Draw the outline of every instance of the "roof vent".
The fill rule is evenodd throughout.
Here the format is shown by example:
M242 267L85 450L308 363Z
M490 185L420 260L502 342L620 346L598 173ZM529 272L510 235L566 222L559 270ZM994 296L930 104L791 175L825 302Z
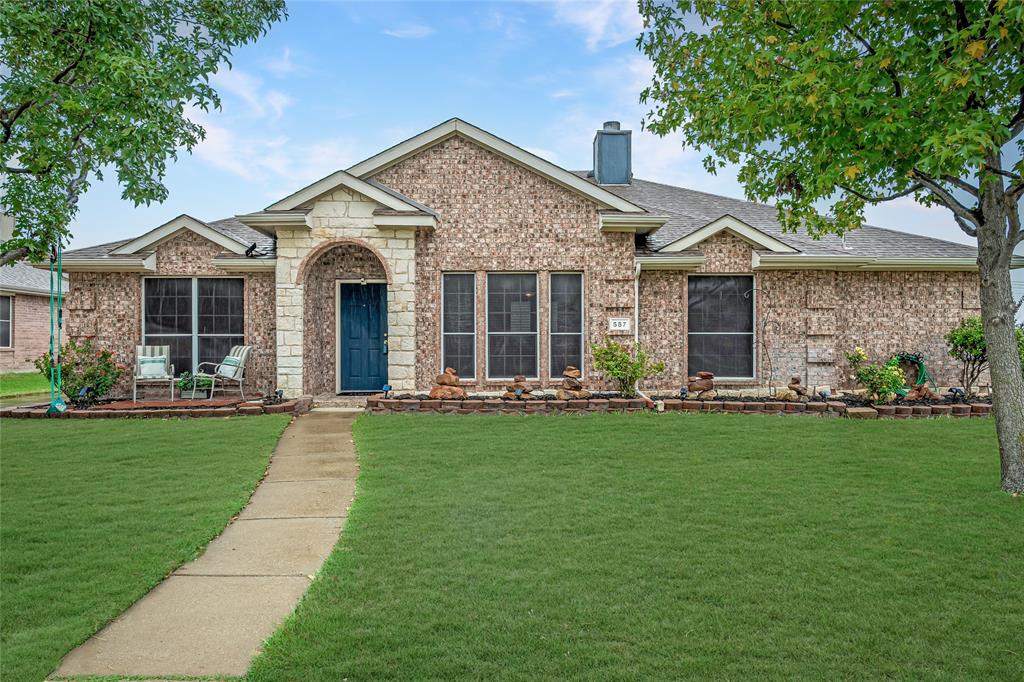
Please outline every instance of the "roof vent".
M631 130L621 130L619 121L606 121L601 129L596 132L593 145L593 166L595 178L598 184L613 184L622 185L629 184L632 178L631 167Z

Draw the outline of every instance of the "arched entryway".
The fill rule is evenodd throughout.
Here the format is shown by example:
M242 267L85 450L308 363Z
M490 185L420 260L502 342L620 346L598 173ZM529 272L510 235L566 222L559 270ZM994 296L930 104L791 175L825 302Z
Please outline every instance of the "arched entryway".
M368 245L349 240L340 240L323 245L310 253L301 267L299 275L303 290L303 392L316 396L353 391L379 391L387 381L388 284L390 280L388 271L381 259Z

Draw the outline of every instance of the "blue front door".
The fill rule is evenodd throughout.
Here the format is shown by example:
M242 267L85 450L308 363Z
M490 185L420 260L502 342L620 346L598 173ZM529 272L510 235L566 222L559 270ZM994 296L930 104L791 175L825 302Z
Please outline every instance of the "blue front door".
M340 373L340 391L380 391L387 382L387 346L386 285L381 283L363 284L341 283L340 287L339 336L341 342L339 375Z

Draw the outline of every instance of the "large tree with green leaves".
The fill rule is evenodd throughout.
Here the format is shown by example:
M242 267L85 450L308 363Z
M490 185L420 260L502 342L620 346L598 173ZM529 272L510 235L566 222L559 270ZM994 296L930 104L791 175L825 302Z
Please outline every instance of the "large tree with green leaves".
M284 0L0 0L0 147L4 166L0 212L15 216L14 237L0 244L0 264L20 259L42 260L49 248L66 238L80 198L92 180L113 171L123 189L123 197L137 204L163 200L168 196L163 181L168 159L174 159L179 149L191 150L205 131L187 116L190 106L206 110L220 102L207 78L230 56L232 49L257 38L285 15Z
M654 64L655 74L643 97L652 106L644 125L661 135L680 131L687 144L711 150L704 163L711 172L727 163L740 164L739 177L751 199L777 202L780 220L787 229L806 228L812 235L856 229L864 220L864 206L911 195L923 204L947 207L963 231L977 240L982 314L990 361L1004 490L1024 493L1024 378L1017 350L1009 269L1014 247L1020 243L1024 164L1024 0L903 1L681 0L673 4L640 0L647 26L637 43Z

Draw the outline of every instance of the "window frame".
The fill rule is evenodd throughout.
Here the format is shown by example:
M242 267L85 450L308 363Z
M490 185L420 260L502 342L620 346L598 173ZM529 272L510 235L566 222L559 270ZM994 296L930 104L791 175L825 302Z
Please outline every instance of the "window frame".
M533 277L538 298L534 319L537 332L533 332L536 339L535 369L533 374L524 376L527 380L538 381L540 376L541 345L540 330L540 302L539 298L540 288L539 273L535 271L486 271L485 276L485 377L487 381L504 381L513 379L513 376L495 376L491 374L490 365L490 349L489 340L491 335L502 336L523 336L527 334L516 332L491 332L489 323L490 309L489 292L491 275L529 275Z
M441 273L441 313L440 322L441 348L439 373L444 372L446 365L445 361L446 353L446 339L447 335L460 336L472 336L472 374L468 376L459 375L459 380L476 380L478 355L477 350L477 276L476 271L446 271ZM472 277L472 301L473 305L472 314L473 332L454 332L446 333L444 321L445 317L445 280L447 275L467 275Z
M586 326L585 293L586 289L584 273L580 271L549 271L548 276L548 346L547 350L549 379L562 379L561 373L557 373L552 364L552 355L553 349L552 336L578 336L580 347L580 363L578 367L581 373L581 379L585 378L586 374L585 368L586 332ZM557 275L577 275L580 282L580 329L579 333L553 332L553 312L552 297L553 291L552 278Z
M9 318L0 320L8 323L9 333L8 343L4 344L0 343L0 349L13 349L15 344L15 295L0 295L0 299L5 298L9 300L8 312Z
M749 382L756 381L759 373L759 359L757 349L758 338L757 333L757 295L756 276L751 273L690 273L687 278L696 277L704 278L713 277L744 277L750 279L751 307L751 322L750 343L752 376L720 376L716 375L715 379L719 381ZM705 336L728 335L733 336L747 334L743 332L691 332L689 328L690 317L689 310L689 291L687 288L686 345L687 374L689 374L690 348L689 337L693 335Z
M142 345L147 345L146 318L146 284L148 280L165 279L185 279L190 280L191 297L191 333L153 334L153 336L178 337L191 337L191 343L192 367L187 369L178 367L174 368L178 375L185 371L194 374L200 362L199 357L199 343L200 337L242 337L244 343L246 335L245 331L246 313L245 297L246 289L244 276L218 275L191 276L187 275L161 275L142 277L140 315L141 337ZM242 324L243 328L241 334L199 334L199 280L234 279L242 282Z

